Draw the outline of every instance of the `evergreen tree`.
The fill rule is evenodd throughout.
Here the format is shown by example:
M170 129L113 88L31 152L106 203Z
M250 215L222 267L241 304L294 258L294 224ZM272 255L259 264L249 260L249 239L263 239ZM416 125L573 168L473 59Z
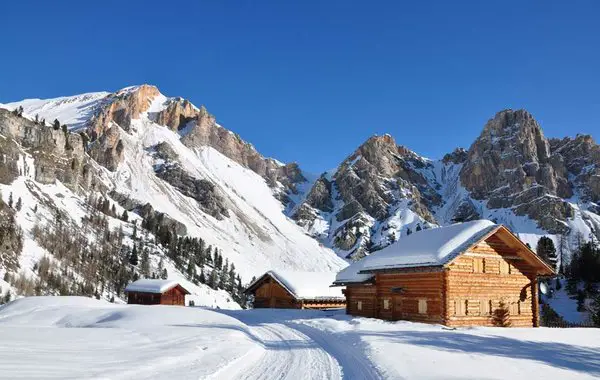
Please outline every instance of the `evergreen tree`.
M66 124L64 124L60 127L62 128L62 131L66 137L67 133L68 135L68 128Z
M112 204L111 211L111 216L116 217L117 213L116 209L115 204Z
M200 283L204 284L206 283L206 279L205 275L204 270L202 267L201 272L199 279Z
M511 325L510 317L510 313L508 305L505 300L501 300L500 303L499 308L494 311L493 316L493 322L495 326L502 327L510 327Z
M191 258L190 257L187 268L187 272L188 278L192 279L194 278L196 274L196 270L194 260Z
M162 272L164 268L164 264L162 256L161 259L160 259L158 264L157 271L159 275L162 275Z
M168 273L166 268L163 268L162 272L161 273L161 278L165 280L168 278Z
M11 209L13 206L13 198L12 191L9 195L9 197L8 204Z
M35 213L37 213L38 209L38 204L35 204L33 211Z
M138 264L138 260L137 247L134 242L129 259L129 263L134 266L137 266Z
M557 260L556 249L552 240L549 237L543 236L538 240L536 251L537 255L549 264L552 268L556 268Z
M53 123L53 129L55 130L59 130L60 128L60 123L56 118Z
M412 234L412 230L408 227L407 226L406 235L407 236Z
M143 275L147 277L148 276L150 272L150 268L149 251L146 247L142 252L140 266L140 271Z
M590 312L591 316L591 318L595 326L600 327L600 293L597 293L594 297L592 303Z
M128 222L128 215L127 210L124 210L121 216L121 220L125 222Z
M422 229L421 225L419 224L418 223L415 230L417 231L421 231Z
M22 206L22 201L21 197L19 197L15 206L16 210L19 211L21 210Z
M211 288L216 289L218 284L218 280L217 271L214 269L213 269L210 275L207 283Z

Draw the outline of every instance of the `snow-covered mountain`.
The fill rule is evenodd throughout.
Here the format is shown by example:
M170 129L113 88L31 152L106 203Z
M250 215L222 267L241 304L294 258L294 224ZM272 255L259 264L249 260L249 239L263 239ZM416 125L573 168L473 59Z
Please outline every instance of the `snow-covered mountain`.
M186 100L164 96L154 86L142 85L110 93L103 92L46 100L27 100L1 106L11 112L0 109L0 154L3 158L0 168L0 188L4 201L14 206L19 197L21 204L15 218L25 237L18 270L13 271L13 278L22 273L33 277L43 255L52 256L35 241L34 227L41 217L49 220L58 212L69 218L75 228L81 228L83 219L89 216L90 198L104 198L117 211L108 219L112 228L124 230L126 235L132 231L132 220L140 228L151 219L160 224L146 233L157 235L164 232L198 238L220 252L245 282L269 269L290 269L314 271L335 271L345 266L346 262L308 235L283 213L282 199L295 190L295 182L306 181L295 164L286 165L262 156L239 136L221 127L204 107L197 108ZM164 254L168 248L156 245L155 264L162 257L170 275L184 277ZM196 294L207 293L207 286L191 286ZM117 219L125 211L130 215L127 222ZM54 117L58 121L56 129L42 122L54 122ZM201 268L196 267L192 272L200 274Z
M344 257L356 259L381 248L419 229L482 218L490 219L508 226L534 248L542 235L550 236L565 256L582 240L600 237L600 148L590 136L578 135L574 138L546 139L539 125L526 110L506 110L500 112L486 124L483 131L468 150L458 149L438 160L428 159L396 143L390 135L371 137L341 163L335 171L325 173L287 209L287 213L309 233Z
M5 280L21 289L26 278L40 278L40 259L49 257L82 287L90 286L105 299L114 296L117 286L86 285L90 275L81 276L83 258L68 265L58 252L51 253L36 234L39 226L54 231L57 219L85 232L98 208L109 220L107 230L120 231L125 246L133 247L141 234L150 253L150 273L165 268L169 275L186 281L196 294L204 294L197 302L215 305L232 303L225 292L214 290L202 284L217 264L188 251L219 252L245 282L269 269L335 271L345 266L348 260L360 258L418 230L478 218L488 218L507 225L534 247L541 235L549 235L566 255L581 240L600 235L600 149L590 136L559 139L545 139L538 123L525 111L504 110L491 119L468 150L458 149L438 160L428 159L398 144L391 135L370 137L336 168L317 177L304 172L294 163L285 164L262 155L235 133L222 127L203 106L197 107L184 98L167 97L152 85L127 87L114 93L102 92L44 100L35 99L0 105L0 186L7 216L16 223L5 228L12 251L18 250L22 233L23 250L16 258L0 251L0 274L11 273ZM171 243L174 235L201 239L200 243ZM82 231L80 239L91 245L96 241ZM127 268L137 276L139 268L129 263ZM181 245L194 246L181 256ZM228 288L223 283L212 288Z

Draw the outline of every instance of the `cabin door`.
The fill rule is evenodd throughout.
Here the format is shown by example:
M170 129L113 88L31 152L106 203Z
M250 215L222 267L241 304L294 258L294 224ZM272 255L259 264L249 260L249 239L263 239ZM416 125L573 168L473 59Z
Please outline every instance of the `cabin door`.
M402 300L400 296L393 296L392 299L392 320L398 320L402 319Z

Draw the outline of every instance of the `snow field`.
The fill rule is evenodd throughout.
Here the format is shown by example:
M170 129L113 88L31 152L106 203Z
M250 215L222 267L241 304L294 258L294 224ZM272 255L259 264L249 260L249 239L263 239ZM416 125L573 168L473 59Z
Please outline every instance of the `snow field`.
M213 311L201 308L165 306L118 305L82 297L29 297L0 307L0 379L74 379L91 378L114 379L390 379L590 379L600 377L600 329L494 328L447 329L441 326L406 322L390 322L344 315L342 310L325 311L266 309Z

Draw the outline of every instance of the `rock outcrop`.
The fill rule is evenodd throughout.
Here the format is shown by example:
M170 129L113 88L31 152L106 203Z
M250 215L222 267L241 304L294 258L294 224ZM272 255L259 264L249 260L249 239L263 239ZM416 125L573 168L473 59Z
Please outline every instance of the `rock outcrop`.
M0 181L6 184L10 183L19 175L31 176L38 182L44 184L53 184L57 179L76 192L101 185L100 181L96 181L97 173L85 151L83 137L78 133L74 133L37 123L0 108L0 135L5 137L0 139L0 152L6 165L0 165ZM18 162L24 162L28 153L33 159L32 167L23 163L19 168Z
M500 112L486 124L482 133L469 149L468 156L460 175L461 183L475 199L488 201L488 206L492 208L513 208L517 215L526 215L539 222L540 227L554 233L566 233L566 227L563 221L574 213L571 207L562 199L571 197L573 192L569 183L563 158L553 153L549 142L544 136L540 127L531 114L524 110L505 110Z
M161 159L163 163L157 166L155 171L157 176L179 190L183 195L188 196L196 200L203 211L219 220L230 215L226 206L224 198L215 185L207 179L198 179L191 176L180 166L176 153L165 143L161 143L155 147L156 157Z

